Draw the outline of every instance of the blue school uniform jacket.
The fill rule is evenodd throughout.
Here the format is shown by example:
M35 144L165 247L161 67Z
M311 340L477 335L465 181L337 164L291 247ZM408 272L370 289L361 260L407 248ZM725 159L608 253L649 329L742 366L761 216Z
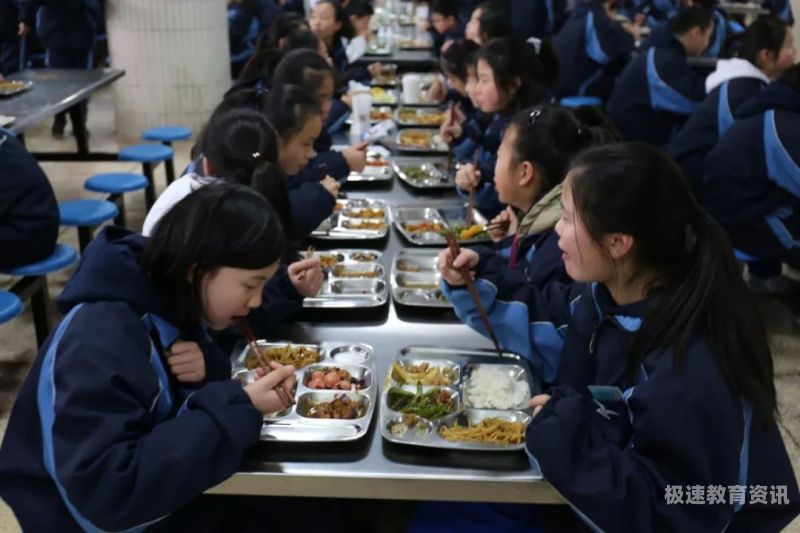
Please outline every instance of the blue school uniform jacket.
M634 37L623 29L619 24L608 17L601 3L597 0L577 3L569 18L553 41L561 64L570 67L562 69L561 77L555 89L556 94L560 97L579 95L595 96L607 101L613 89L615 77L620 73L629 60L634 48Z
M743 102L760 92L767 85L764 81L756 78L742 77L726 81L709 93L697 107L685 125L670 143L667 151L678 163L695 190L699 192L703 174L703 163L708 152L712 150L721 136L730 128L738 117L739 110Z
M53 252L58 236L60 219L58 206L53 189L48 179L34 158L11 132L0 129L0 224L0 268L9 268L35 262L45 258Z
M533 37L542 39L559 31L566 19L567 2L563 0L506 0L508 10L511 17L512 29L514 35L524 40Z
M40 42L45 49L89 50L93 47L97 28L100 24L101 11L98 0L20 0L20 19L32 27L37 17L37 11L42 8L38 19L37 32Z
M498 151L506 128L509 122L508 118L499 113L495 113L485 127L481 125L479 117L465 121L464 134L453 152L463 162L471 162L477 157L476 161L478 169L481 173L481 179L475 194L475 206L484 216L490 219L497 215L504 207L498 198L493 182L494 170ZM457 189L460 195L466 198L470 194L466 191Z
M761 3L764 8L769 10L771 14L778 17L790 26L792 26L794 22L790 0L763 0Z
M706 57L719 57L726 40L745 31L744 27L733 19L729 19L723 11L716 9L714 12L714 31L711 37L708 48L702 53ZM654 27L651 32L641 45L640 50L643 51L655 46L660 46L671 38L672 34L670 28L669 21Z
M673 37L663 45L651 48L631 61L617 80L607 107L609 116L625 140L646 142L659 146L664 145L685 122L705 96L704 77L692 69L687 62L687 55L683 45Z
M741 107L740 116L706 158L706 173L702 188L701 202L711 215L726 228L737 246L747 253L764 259L784 257L788 254L793 254L797 263L800 247L800 132L800 94L789 86L775 81ZM740 237L740 230L746 230L751 237L746 239Z
M553 228L520 239L513 269L510 262L513 238L501 241L496 248L476 247L480 258L475 274L481 279L496 279L505 286L541 288L553 281L563 283L565 290L572 281L566 273L558 244L558 236ZM546 384L553 382L562 345L563 330L560 323L532 321L525 304L520 305L513 296L508 300L501 301L495 298L483 298L484 305L500 345L504 348L524 356ZM443 281L440 287L453 304L456 315L467 325L484 335L488 334L472 299L467 290L454 290Z
M436 57L440 56L442 47L446 41L453 41L464 38L464 25L459 24L453 28L442 34L439 33L431 26L429 30L433 45L432 50Z
M294 236L296 240L301 241L307 237L327 218L332 214L337 200L318 182L322 180L318 176L315 181L302 181L290 176L289 181L289 197Z
M67 314L50 336L35 361L15 403L0 452L0 495L12 508L24 531L139 530L168 518L177 509L236 472L244 450L258 441L262 419L239 384L230 379L230 365L226 354L217 352L198 329L196 340L206 353L207 382L192 392L181 390L167 368L163 351L180 336L169 320L168 299L153 285L137 264L146 238L119 228L107 228L88 246L78 269L59 299L59 309Z
M563 292L560 302L548 301L538 309L548 321L554 311L572 310L555 385L549 392L551 398L526 430L526 449L532 463L593 531L721 531L734 532L779 531L800 512L800 493L775 420L763 425L755 416L751 404L736 397L722 375L708 343L700 337L689 345L681 368L676 368L671 349L663 349L646 356L634 378L627 375L627 359L631 343L647 312L647 300L624 306L617 305L603 286L592 284L581 291ZM618 396L589 392L592 385L616 391ZM739 506L736 485L745 495L745 503ZM764 496L761 504L752 488L757 486ZM784 487L783 497L775 487Z

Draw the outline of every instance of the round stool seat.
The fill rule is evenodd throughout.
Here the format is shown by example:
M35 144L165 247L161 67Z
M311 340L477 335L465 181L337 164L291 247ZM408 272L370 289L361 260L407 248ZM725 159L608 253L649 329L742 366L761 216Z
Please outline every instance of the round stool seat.
M77 260L78 256L77 252L71 247L65 244L57 243L54 252L48 257L37 262L8 269L1 271L5 274L13 276L39 276L60 270L70 265Z
M87 179L84 186L89 191L113 194L119 194L144 189L148 187L148 181L143 175L132 173L104 173L97 174Z
M154 144L140 144L128 146L120 150L119 155L120 160L127 161L132 161L144 163L151 163L165 161L173 158L173 149L167 145L152 143Z
M560 104L562 107L573 108L582 106L603 107L603 101L599 97L589 96L568 96L570 97L565 97L560 100Z
M64 202L59 205L61 225L72 226L91 226L100 224L103 222L114 219L118 214L118 208L114 203L103 200L87 199L77 199Z
M164 125L166 126L155 127L146 129L142 134L142 139L149 141L169 142L173 141L186 140L191 138L192 133L190 129L184 126L178 125Z
M0 323L4 323L16 317L22 312L23 308L22 302L16 294L6 291L0 291Z

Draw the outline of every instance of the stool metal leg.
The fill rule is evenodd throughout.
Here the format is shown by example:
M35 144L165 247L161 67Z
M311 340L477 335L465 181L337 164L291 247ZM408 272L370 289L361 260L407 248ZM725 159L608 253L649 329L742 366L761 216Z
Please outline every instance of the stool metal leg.
M126 217L125 208L124 195L120 194L111 194L107 197L107 201L113 202L117 206L118 210L118 215L114 219L114 224L122 227L126 227Z
M78 230L79 246L81 254L82 254L93 238L93 227L89 226L78 226L77 229Z
M145 190L145 194L146 206L148 210L154 205L156 199L155 190L153 170L153 165L150 163L143 163L143 173L148 181L148 185Z
M26 301L30 300L33 314L34 324L38 347L43 345L52 327L49 311L49 296L47 280L47 276L29 276L21 279L14 284L11 289L21 300Z
M173 159L171 158L165 161L165 165L166 177L167 185L171 184L175 179L175 173ZM172 147L172 143L168 141L163 141L165 142L161 143L167 146Z

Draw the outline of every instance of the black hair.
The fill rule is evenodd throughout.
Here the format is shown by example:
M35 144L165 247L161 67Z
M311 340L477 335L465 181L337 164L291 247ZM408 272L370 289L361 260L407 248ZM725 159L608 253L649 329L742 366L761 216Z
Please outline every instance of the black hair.
M213 111L209 120L201 129L191 150L190 155L193 160L205 152L205 147L207 140L210 121L216 116L228 111L236 109L248 109L257 111L261 113L266 113L267 105L267 92L265 87L259 85L254 87L239 85L231 88L224 96L222 100Z
M299 133L304 127L308 119L315 115L322 116L323 112L317 98L304 87L297 85L279 85L268 94L267 101L267 117L281 139L286 139Z
M202 289L205 277L214 274L221 266L252 270L268 267L283 258L287 244L279 219L269 202L261 195L249 188L235 183L215 182L199 188L181 200L159 220L140 255L139 261L142 269L150 278L158 290L165 293L170 306L169 317L184 334L195 332L203 319L203 302Z
M559 62L554 50L547 40L541 41L538 53L532 44L516 38L502 38L490 41L479 50L476 59L485 61L492 69L496 86L500 92L511 97L501 113L508 115L525 108L541 103L552 95L550 89L556 82L559 75Z
M795 91L800 92L800 63L797 63L783 72L780 76L777 81L790 87Z
M747 27L744 33L733 35L726 41L726 55L730 57L734 56L748 61L758 67L758 55L761 50L767 50L771 52L777 57L783 47L786 36L789 29L785 22L774 16L768 16L759 18Z
M268 80L281 60L288 52L299 49L307 49L318 52L320 45L320 39L312 32L304 26L299 26L283 37L282 47L264 48L259 47L243 67L236 81L243 83L249 83L259 80Z
M714 355L722 375L736 395L750 402L760 419L766 424L774 415L776 404L772 360L765 330L737 265L729 238L723 229L699 207L686 180L677 164L657 148L643 143L620 143L588 150L577 157L571 167L571 192L577 215L596 244L605 234L621 233L633 236L632 258L637 268L636 277L650 271L657 276L647 289L651 305L634 339L628 365L629 376L634 376L645 356L658 351L672 351L678 370L683 365L688 347L701 339L707 342Z
M374 16L374 10L372 4L364 0L351 0L346 7L343 8L347 17L357 17Z
M271 49L280 48L280 41L285 38L294 31L305 29L310 30L307 20L303 18L300 14L293 12L284 12L273 19L266 33L262 34L260 39L258 48Z
M703 6L697 5L682 8L675 17L670 20L669 25L670 31L675 35L682 35L688 32L693 28L698 27L702 30L706 30L714 24L714 15L713 10Z
M334 37L336 38L344 37L346 39L352 39L355 35L355 31L344 9L338 0L319 0L316 5L328 4L333 7L335 16L335 21L341 24L340 28Z
M494 2L483 2L474 9L482 10L479 18L480 28L480 36L482 43L486 44L493 39L512 35L511 17L509 12L502 6Z
M514 160L519 163L526 161L531 162L536 168L541 180L541 194L545 194L554 187L562 182L570 162L579 152L591 146L597 146L619 141L620 137L603 113L591 107L582 107L571 110L549 106L537 107L520 110L513 118L505 134L515 133Z
M459 11L455 0L435 0L432 5L430 10L432 14L435 13L440 15L444 17L455 17L457 20Z
M314 95L320 89L327 78L336 79L335 72L331 64L316 51L302 49L288 52L275 69L270 82L270 86L277 87L284 85L301 85Z
M261 112L243 108L238 108L215 113L209 121L203 147L203 156L208 160L213 177L252 187L267 198L277 213L284 228L290 236L292 227L286 178L278 165L278 140L276 131Z
M465 39L457 39L441 54L441 65L443 70L453 76L463 81L467 79L467 71L468 57L471 55L477 58L476 54L480 47L473 41Z

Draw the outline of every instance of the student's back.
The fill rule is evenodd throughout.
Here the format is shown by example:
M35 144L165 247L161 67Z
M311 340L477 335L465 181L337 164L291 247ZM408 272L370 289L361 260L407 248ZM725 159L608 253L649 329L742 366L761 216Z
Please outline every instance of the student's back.
M0 179L0 257L0 268L8 268L37 261L43 259L52 253L58 236L59 224L59 210L53 189L47 177L32 156L10 131L0 129L0 168L2 172Z
M34 23L37 9L42 8L37 29L37 34L43 47L47 49L57 49L80 50L90 49L93 45L97 28L100 24L100 8L98 0L27 0L20 3L22 20Z
M691 7L682 11L671 23L672 36L657 47L651 48L631 61L617 80L608 105L609 117L625 139L645 142L659 146L665 144L686 121L697 105L704 97L704 77L687 64L687 57L700 55L707 46L713 27L712 14L700 7Z
M705 174L700 195L701 202L709 212L727 231L736 247L755 257L800 265L800 249L797 244L800 233L800 216L796 213L800 203L800 91L778 80L742 106L739 120L732 126L708 155L705 164ZM800 68L796 66L786 72L797 74Z
M607 101L612 91L615 78L627 63L634 49L633 36L623 29L619 24L608 17L600 0L588 0L577 3L570 16L554 40L554 46L563 67L561 77L554 91L560 97L576 95L596 96Z

